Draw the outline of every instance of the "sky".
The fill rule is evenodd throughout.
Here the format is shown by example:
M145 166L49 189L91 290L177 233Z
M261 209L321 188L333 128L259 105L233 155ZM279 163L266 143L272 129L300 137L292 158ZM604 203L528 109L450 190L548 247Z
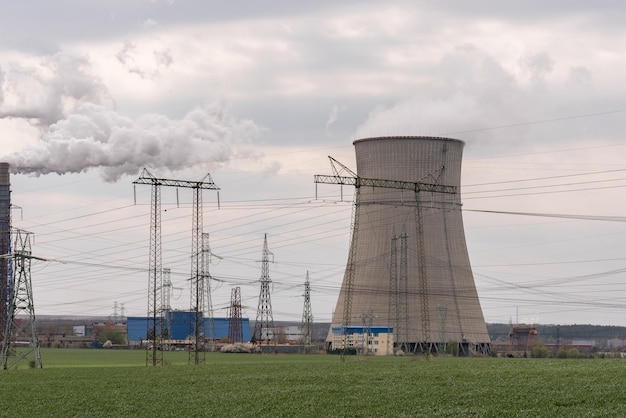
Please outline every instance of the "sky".
M422 1L267 2L58 0L9 2L0 16L0 160L12 164L13 226L33 233L33 254L48 261L34 261L31 269L36 315L114 315L147 315L150 186L133 184L145 167L156 177L198 181L208 174L220 189L203 191L203 227L210 237L213 315L226 317L232 288L240 286L245 317L256 318L264 235L272 254L270 268L273 319L301 321L305 278L309 275L314 321L329 322L337 299L348 253L352 190L312 183L314 174L331 174L328 155L355 169L354 139L387 135L437 135L465 141L461 191L468 250L485 320L493 323L593 324L626 326L626 223L626 141L623 134L626 111L625 5L619 1ZM172 270L171 307L190 308L191 190L162 187L162 264Z

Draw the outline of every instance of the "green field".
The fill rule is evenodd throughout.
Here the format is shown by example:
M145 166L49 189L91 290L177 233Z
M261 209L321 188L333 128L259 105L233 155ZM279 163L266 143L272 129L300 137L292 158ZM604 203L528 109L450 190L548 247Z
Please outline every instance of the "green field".
M626 361L615 359L576 359L433 358L429 361L422 357L349 357L342 363L337 355L260 355L207 353L205 365L187 366L187 352L165 353L166 367L146 367L144 351L47 349L42 351L44 369L0 370L0 414L8 417L37 416L63 417L112 416L118 417L141 416L223 416L238 417L248 416L393 417L438 416L461 417L622 417L626 415Z

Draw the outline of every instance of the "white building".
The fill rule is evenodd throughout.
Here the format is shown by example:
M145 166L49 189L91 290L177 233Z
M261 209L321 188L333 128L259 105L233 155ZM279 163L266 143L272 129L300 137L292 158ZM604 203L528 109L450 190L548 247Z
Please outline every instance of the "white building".
M346 344L346 348L350 349L354 349L360 354L383 355L393 354L393 328L385 326L372 326L368 327L360 326L347 326L345 334ZM332 337L331 350L337 350L342 349L344 344L344 336L343 327L332 327Z

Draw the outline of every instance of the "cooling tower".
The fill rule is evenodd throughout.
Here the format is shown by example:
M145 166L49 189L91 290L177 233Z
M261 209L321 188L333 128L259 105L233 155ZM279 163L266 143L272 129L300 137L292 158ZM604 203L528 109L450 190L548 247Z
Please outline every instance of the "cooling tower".
M0 162L0 255L6 255L11 253L10 230L11 225L10 210L11 205L10 198L10 187L9 164ZM0 338L3 339L7 320L9 299L9 291L10 263L8 258L0 258Z
M465 354L489 351L490 342L471 270L466 244L461 211L460 184L463 142L457 139L433 137L380 137L354 140L358 179L391 180L396 182L357 181L350 248L346 270L327 340L327 347L338 348L339 335L380 326L393 328L395 350L437 351L454 341ZM357 337L352 337L349 344L358 349ZM416 186L412 191L406 184Z

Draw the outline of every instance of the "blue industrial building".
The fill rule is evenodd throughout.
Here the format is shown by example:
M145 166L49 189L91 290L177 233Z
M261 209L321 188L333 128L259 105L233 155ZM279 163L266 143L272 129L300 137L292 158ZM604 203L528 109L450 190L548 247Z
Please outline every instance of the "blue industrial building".
M195 322L195 313L191 311L170 311L166 313L164 320L157 319L157 330L161 331L163 336L167 339L174 340L184 340L193 335ZM144 317L127 317L127 334L130 345L138 345L144 340L148 340L147 331L152 325L152 318ZM214 334L213 339L218 340L228 336L230 318L213 318L213 322ZM251 338L251 331L249 318L241 318L241 326L243 333L243 340L248 342ZM206 318L201 318L204 329L204 334L207 338L211 333L209 329L209 322Z

